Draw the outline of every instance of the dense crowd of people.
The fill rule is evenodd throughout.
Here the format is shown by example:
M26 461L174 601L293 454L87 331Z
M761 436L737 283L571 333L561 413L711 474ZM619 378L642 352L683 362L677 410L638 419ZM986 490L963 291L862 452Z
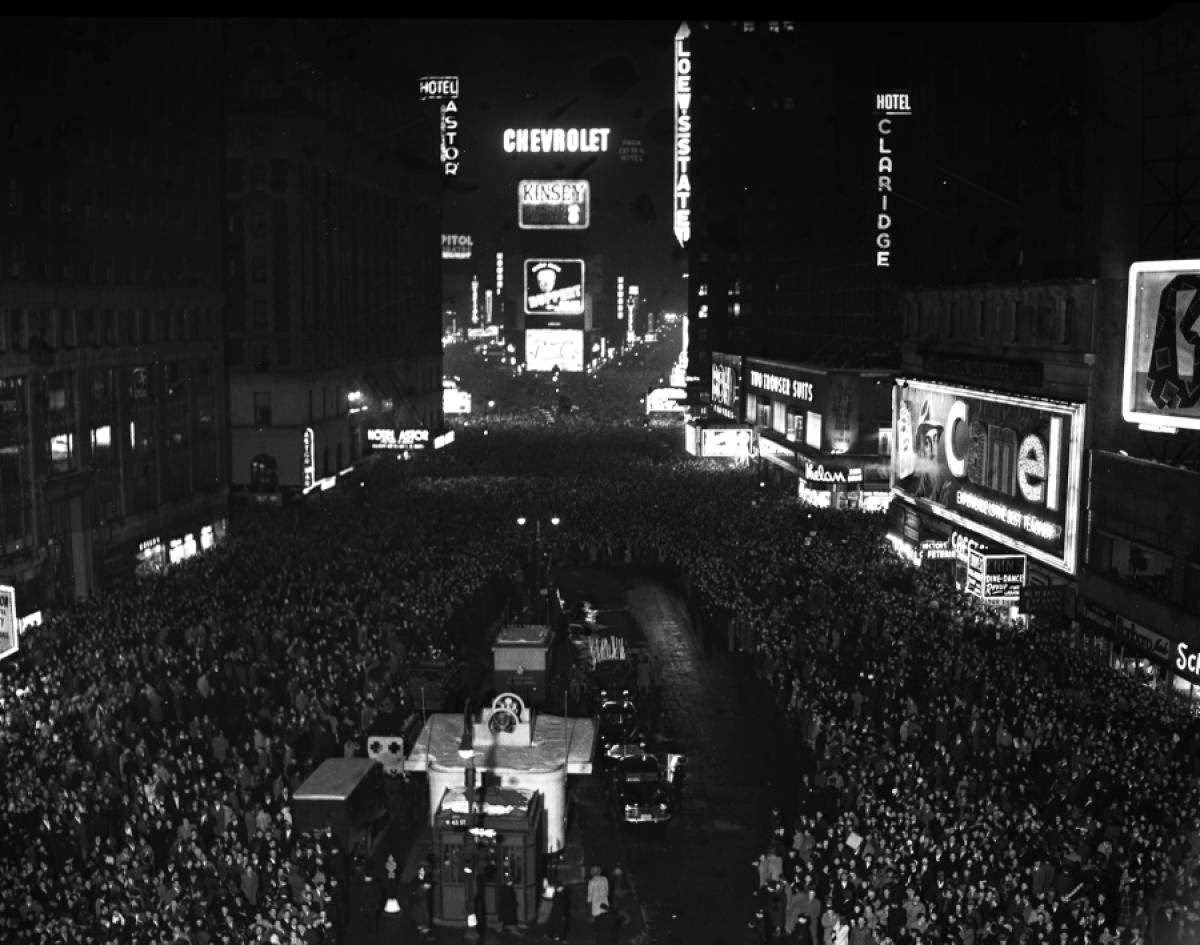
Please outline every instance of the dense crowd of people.
M162 575L106 591L46 620L20 656L0 667L0 940L13 943L314 943L334 941L347 916L347 855L329 835L297 834L292 825L291 794L323 759L362 751L371 720L398 708L409 666L453 659L465 644L455 616L486 583L514 575L535 538L516 516L559 517L540 537L551 556L663 565L684 577L709 622L733 622L794 735L803 777L796 794L782 799L758 869L764 937L815 945L1186 943L1200 939L1196 900L1200 854L1200 743L1191 711L1092 660L1064 633L1025 630L966 602L941 577L913 569L887 550L879 516L813 510L765 495L750 471L680 456L678 432L613 426L603 437L589 424L463 437L453 448L410 464L389 460L300 505L235 523L225 544ZM814 607L818 584L830 597Z

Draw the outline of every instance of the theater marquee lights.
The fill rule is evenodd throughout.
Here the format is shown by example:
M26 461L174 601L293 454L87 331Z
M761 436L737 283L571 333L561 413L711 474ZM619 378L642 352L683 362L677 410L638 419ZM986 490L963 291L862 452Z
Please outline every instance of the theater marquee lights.
M503 149L507 153L591 153L608 151L611 128L509 128L504 130L502 138Z
M442 260L460 259L468 260L472 257L473 243L471 235L457 234L441 234Z
M1200 259L1137 262L1130 267L1123 376L1122 411L1125 420L1152 431L1173 432L1179 429L1200 429Z
M889 204L893 189L894 159L890 138L894 118L911 116L910 94L906 92L882 92L875 95L875 112L877 116L878 145L877 178L877 210L875 224L875 265L880 268L891 267L892 235L892 211Z
M690 207L691 189L689 171L691 155L691 124L690 105L692 97L691 74L692 69L691 52L689 47L690 30L687 23L683 21L677 30L675 38L674 96L675 121L674 128L674 232L680 247L685 246L690 238Z
M1068 574L1075 574L1083 451L1084 405L910 380L899 382L895 390L892 494L896 498L1023 553Z

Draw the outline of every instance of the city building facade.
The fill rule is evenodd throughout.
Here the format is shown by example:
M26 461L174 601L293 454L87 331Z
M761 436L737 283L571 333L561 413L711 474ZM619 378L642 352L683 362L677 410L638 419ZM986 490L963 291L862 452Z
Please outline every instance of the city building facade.
M226 526L227 508L219 200L221 31L213 21L179 19L123 21L75 18L29 18L9 21L2 40L13 98L9 106L0 285L0 582L14 585L19 615L88 595L109 577L164 567L218 541Z
M441 429L441 169L436 159L437 124L409 98L377 90L369 77L351 74L329 53L326 34L300 20L240 20L227 23L226 129L223 226L231 441L229 476L234 496L275 503L349 467L369 452L368 430L390 428Z

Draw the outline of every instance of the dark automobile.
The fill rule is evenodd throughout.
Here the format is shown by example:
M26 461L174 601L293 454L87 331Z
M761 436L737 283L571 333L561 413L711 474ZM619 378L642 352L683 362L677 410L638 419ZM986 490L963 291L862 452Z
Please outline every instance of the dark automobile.
M611 746L636 742L641 733L641 726L636 706L627 693L623 693L620 697L614 698L602 693L597 712L598 725L597 738L601 754L606 753Z
M614 803L624 822L630 824L664 824L670 820L674 812L674 793L668 780L666 768L657 756L639 749L629 751L630 746L616 746L608 756L611 763L611 787Z

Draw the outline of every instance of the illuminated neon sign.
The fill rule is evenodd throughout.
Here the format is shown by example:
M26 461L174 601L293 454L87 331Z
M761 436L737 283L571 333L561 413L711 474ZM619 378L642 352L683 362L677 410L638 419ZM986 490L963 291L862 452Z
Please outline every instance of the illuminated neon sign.
M518 224L521 229L587 229L589 225L590 197L590 183L585 180L521 180L518 186Z
M687 23L682 22L675 36L674 102L675 117L674 130L674 232L680 247L684 246L690 239L690 209L691 187L689 173L691 154L691 123L690 106L692 95L691 77L692 65L689 44L690 30Z
M303 469L303 487L307 489L312 486L315 481L315 434L313 428L306 428L303 437L302 465Z
M910 95L906 92L875 93L875 112L883 116L877 120L878 142L877 183L878 204L875 227L875 265L885 269L891 266L890 256L892 245L892 219L889 207L889 198L893 191L892 177L894 170L893 153L887 138L891 135L893 117L911 117Z
M509 128L504 130L502 138L503 150L508 153L591 153L608 151L611 128Z
M429 444L430 436L428 429L415 428L396 430L388 428L368 428L367 433L367 441L377 449L399 450L404 449L423 449Z
M440 158L445 176L456 176L459 169L459 161L460 151L456 143L459 130L457 100L460 88L458 76L426 76L419 79L418 86L419 97L423 101L438 101L442 103L440 107Z
M426 76L419 79L418 88L421 100L444 100L459 97L459 76Z
M1200 429L1200 259L1137 262L1130 267L1127 309L1122 401L1122 413L1125 420L1152 431L1173 432L1179 429Z
M442 259L470 259L472 255L473 245L471 236L458 234L442 234L441 240L442 250Z
M895 452L892 471L892 493L955 524L1001 542L1065 573L1075 573L1083 449L1084 405L909 380L895 389Z

